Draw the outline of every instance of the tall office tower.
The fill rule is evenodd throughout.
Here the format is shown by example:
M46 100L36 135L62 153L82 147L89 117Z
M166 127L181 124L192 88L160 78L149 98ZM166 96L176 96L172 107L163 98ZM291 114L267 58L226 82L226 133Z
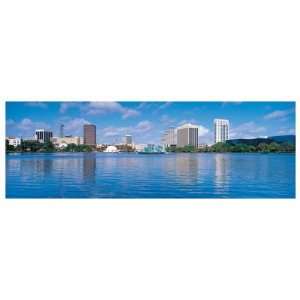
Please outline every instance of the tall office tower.
M128 145L132 145L133 142L132 135L127 135L129 134L125 135L124 140L124 144Z
M169 127L164 133L162 137L162 144L167 147L174 146L176 146L177 142L176 128L172 127Z
M52 131L48 131L44 129L38 129L36 130L35 131L35 138L38 142L43 143L50 141L52 139L53 135Z
M214 135L215 143L222 142L227 142L225 141L229 139L229 120L221 119L214 119Z
M92 124L85 124L84 127L84 144L89 145L96 145L96 126Z
M63 138L64 136L64 126L62 123L60 126L60 138Z
M193 146L197 148L198 146L198 127L189 123L187 123L177 128L177 146L179 147L183 147L189 145Z

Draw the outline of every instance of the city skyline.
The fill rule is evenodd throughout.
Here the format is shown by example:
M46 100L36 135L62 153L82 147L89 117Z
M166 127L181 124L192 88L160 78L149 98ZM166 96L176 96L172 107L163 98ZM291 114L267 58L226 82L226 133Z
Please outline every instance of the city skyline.
M185 123L192 123L198 125L199 143L214 143L214 133L213 122L215 118L226 119L230 120L230 138L248 138L295 134L295 102L271 102L267 101L261 102L174 102L147 102L128 101L124 102L6 102L6 136L29 137L33 135L35 130L40 128L51 129L54 136L60 136L60 125L64 125L64 135L83 136L83 124L95 124L97 128L97 143L112 143L120 140L127 134L132 135L134 143L160 143L162 134L169 127L177 127Z

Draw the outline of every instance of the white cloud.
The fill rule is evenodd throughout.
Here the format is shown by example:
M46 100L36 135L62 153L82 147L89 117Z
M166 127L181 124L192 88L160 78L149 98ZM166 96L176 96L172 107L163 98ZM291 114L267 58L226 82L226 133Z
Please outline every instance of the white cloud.
M170 102L166 102L158 107L160 108L158 109L163 109L167 108L172 105L172 102L168 101Z
M291 128L293 129L289 129L288 132L288 134L294 135L295 133L295 129Z
M169 125L173 124L175 124L173 123L177 121L173 118L172 118L166 114L165 114L161 116L160 121L164 126L171 126Z
M44 109L48 108L48 105L44 102L25 102L25 106L34 107L42 108Z
M64 113L71 108L77 107L81 107L82 103L83 102L62 102L60 105L60 110L59 108L60 113Z
M146 120L147 121L142 121L138 123L136 127L134 128L134 132L143 133L148 131L152 129L153 127L151 122Z
M83 118L76 118L64 123L64 130L65 134L80 135L80 136L83 135L83 125L85 124L89 124L91 123Z
M292 110L276 110L264 116L265 121L266 120L277 119L283 118L287 116L294 111Z
M23 118L21 122L17 124L17 128L22 131L32 131L32 135L36 129L42 129L40 128L49 129L49 125L44 122L34 121L28 118Z
M139 111L132 109L127 108L121 105L120 103L116 102L112 102L106 101L108 102L91 102L82 110L88 115L101 115L109 113L118 113L122 114L122 118L125 119L135 116L139 115Z
M115 138L119 137L120 138L122 137L126 134L132 134L135 141L139 141L144 138L148 133L152 131L153 127L153 125L150 121L146 120L140 122L134 126L122 127L112 127L114 126L107 127L101 130L100 131L99 135L100 139L107 138Z
M115 102L90 102L86 107L86 113L92 115L109 113L114 112L122 112L122 107L119 103Z
M119 113L121 114L123 119L127 119L127 118L136 116L140 114L138 110L126 108L121 104L117 102L108 101L98 102L100 101L96 102L65 102L61 103L60 108L60 113L65 113L71 108L75 108L75 107L79 108L82 113L88 115L102 115L110 113Z
M138 105L137 109L142 109L148 106L150 106L148 105L152 103L147 102L142 102Z
M207 135L210 131L209 129L201 125L198 125L198 136L201 137Z
M284 127L280 127L277 133L279 135L294 135L295 133L295 129L293 128Z
M17 122L11 119L7 120L6 125L6 130L10 133L19 137L31 137L33 136L36 129L44 128L47 129L49 128L49 125L44 122L34 121L33 121L29 118L24 118L19 122Z
M231 128L230 131L230 138L253 138L257 137L260 133L262 133L266 131L266 129L265 127L256 125L255 122L251 121L242 124L236 127Z
M24 118L18 123L12 120L8 120L6 126L7 124L7 129L9 126L9 131L15 132L18 136L28 137L32 137L33 136L36 129L48 129L52 131L54 130L55 131L55 128L51 127L50 124L44 123L46 122L34 121L29 118ZM83 125L85 124L89 124L90 122L83 118L74 118L76 119L71 119L62 123L64 124L64 128L65 134L76 135L82 136L83 134ZM61 122L57 122L58 125ZM55 136L55 132L54 133Z
M34 126L34 124L31 119L27 118L24 118L17 126L20 130L24 130L24 131L28 130Z
M185 119L183 120L178 123L179 126L187 123L195 124L198 122L196 120L192 118L193 119L187 119L189 120Z
M112 137L124 135L129 131L129 127L122 127L116 128L118 127L114 127L110 126L112 127L107 127L102 130L102 134L105 137Z
M16 122L12 119L8 119L7 121L6 119L6 126L14 125L15 123Z
M130 109L126 109L123 113L123 114L122 118L124 119L128 119L126 118L130 117L139 115L139 112L136 110Z

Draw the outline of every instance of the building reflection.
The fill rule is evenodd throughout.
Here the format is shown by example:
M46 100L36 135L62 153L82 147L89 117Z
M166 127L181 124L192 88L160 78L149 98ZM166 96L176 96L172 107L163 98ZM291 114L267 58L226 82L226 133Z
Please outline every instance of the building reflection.
M96 170L96 153L88 153L83 155L83 171L82 176L83 174L83 180L87 182L95 182Z
M10 157L6 159L6 175L8 172L9 169L12 172L19 173L20 171L21 165L21 161L18 157L18 156L12 154L8 154L6 155Z
M52 172L53 170L53 161L50 157L49 159L45 158L45 156L41 156L40 158L32 159L20 159L20 174L22 178L37 176L40 178L48 177Z
M198 155L182 154L171 155L165 162L163 172L172 178L173 177L176 181L180 181L181 184L188 184L186 185L197 183L199 180L199 165Z
M230 158L225 154L219 154L219 153L214 155L215 167L215 179L214 181L215 187L217 191L222 193L228 189L229 176L230 166Z

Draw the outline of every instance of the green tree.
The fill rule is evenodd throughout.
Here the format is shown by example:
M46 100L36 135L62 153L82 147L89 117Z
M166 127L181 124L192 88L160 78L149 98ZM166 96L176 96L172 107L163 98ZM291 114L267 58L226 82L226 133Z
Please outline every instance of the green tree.
M6 138L6 152L14 152L15 151L15 147L12 145L10 145L8 140Z
M275 142L272 142L272 143L268 145L268 148L270 152L277 152L281 151L281 148L279 144Z
M285 142L286 143L280 144L280 150L283 152L295 152L295 145Z
M259 143L257 147L258 151L263 152L269 152L270 151L268 145L269 144L263 143Z
M226 143L218 142L220 143L217 143L211 146L211 151L214 152L230 152L234 149L233 148L230 144Z
M91 146L87 145L80 145L72 144L68 144L67 147L63 148L62 151L67 152L90 152L94 149Z
M47 142L43 144L42 148L39 150L46 152L54 152L55 150L54 144L50 141L47 141Z
M27 141L23 141L23 143L21 145L22 151L27 151L36 152L40 150L43 146L43 144L38 142L39 141L31 140L25 140Z

